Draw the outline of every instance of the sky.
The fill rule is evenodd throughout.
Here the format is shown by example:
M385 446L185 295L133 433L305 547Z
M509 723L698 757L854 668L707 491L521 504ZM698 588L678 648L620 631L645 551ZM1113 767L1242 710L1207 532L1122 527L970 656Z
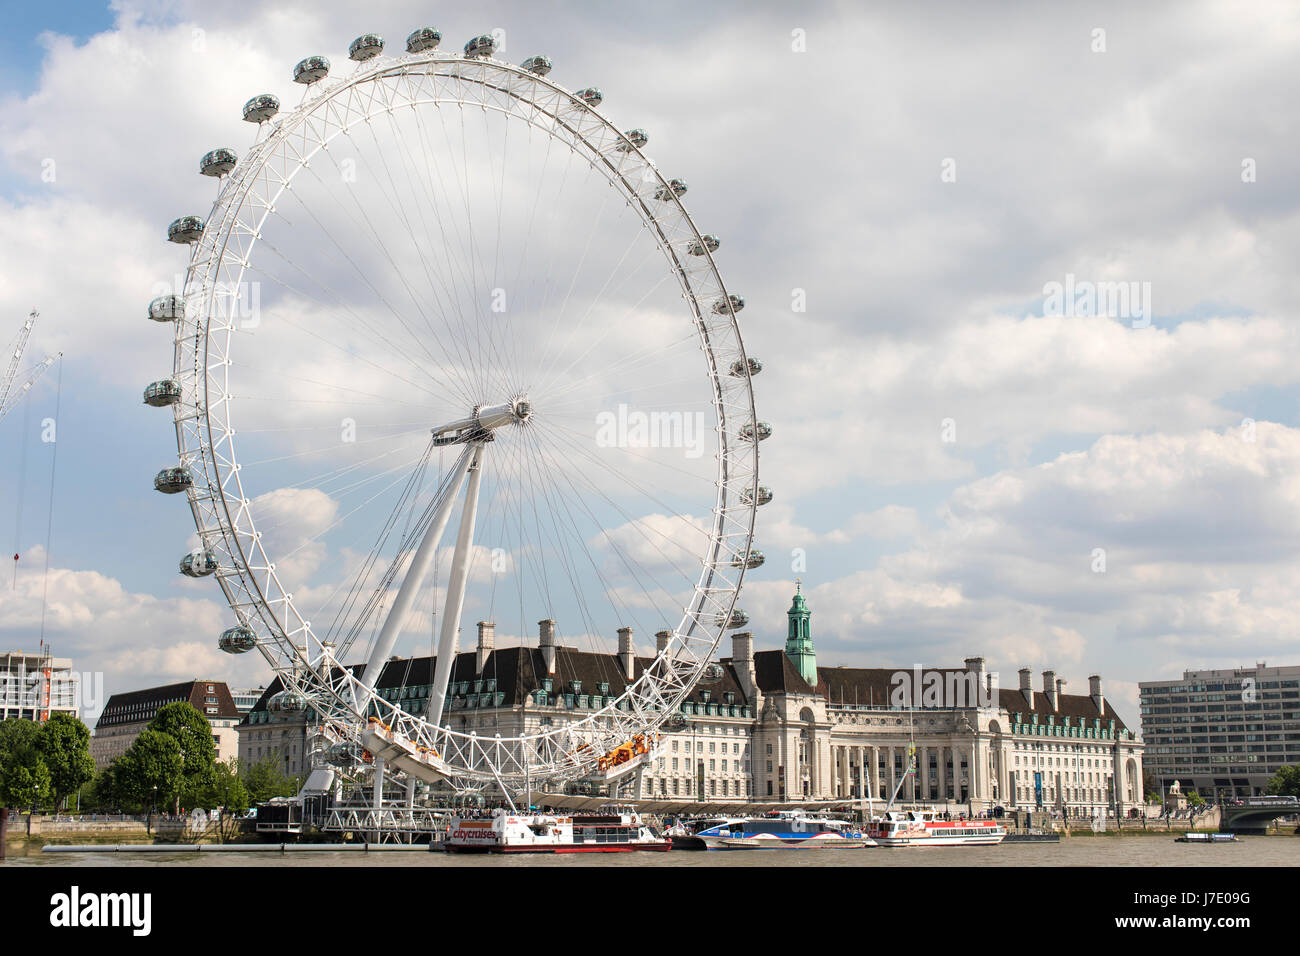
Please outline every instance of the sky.
M978 654L1013 687L1018 668L1053 669L1079 694L1096 673L1128 722L1136 723L1136 684L1199 668L1296 663L1300 526L1300 335L1297 331L1300 175L1293 93L1300 85L1300 13L1292 3L1010 4L685 4L484 3L435 22L421 4L159 2L6 5L0 115L0 344L9 341L33 306L41 316L23 365L62 352L26 401L0 422L0 545L21 559L0 574L0 645L33 650L41 637L80 671L102 671L107 693L200 676L253 687L270 679L262 659L220 655L215 636L234 621L214 583L179 577L175 562L196 540L185 504L153 492L151 476L177 456L166 412L141 405L142 387L171 373L171 344L143 307L185 267L184 251L164 241L167 222L211 207L215 187L196 172L199 155L220 144L246 151L255 133L239 112L251 94L274 91L290 110L301 98L289 71L306 54L326 53L339 70L354 35L379 32L394 50L416 26L437 26L451 49L476 34L502 29L508 61L543 51L556 63L551 78L570 89L600 85L605 115L652 134L645 153L691 186L684 201L701 228L723 238L717 258L728 288L745 296L744 345L764 366L754 385L759 414L775 431L761 446L760 476L775 498L759 511L756 539L768 562L746 578L742 599L759 649L780 647L796 577L808 597L820 665L951 666ZM345 514L361 539L381 520L286 467L264 466L258 500L289 553L303 595L333 590L357 557L323 529ZM539 612L526 594L514 639L530 639L522 625L553 612L565 633L597 640L581 607L562 597ZM662 518L660 501L618 499L627 527L608 527L614 541ZM318 355L271 323L257 346L280 361ZM551 226L580 237L598 217L576 193ZM668 305L649 305L635 332L651 336ZM709 511L706 500L672 513L684 528ZM289 317L293 303L267 292L271 317ZM529 207L511 193L505 222ZM475 589L465 619L488 599Z

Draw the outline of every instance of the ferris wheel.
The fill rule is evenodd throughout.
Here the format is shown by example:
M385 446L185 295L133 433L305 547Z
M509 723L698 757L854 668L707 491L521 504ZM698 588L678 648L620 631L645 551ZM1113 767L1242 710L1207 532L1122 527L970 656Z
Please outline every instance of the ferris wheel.
M257 135L243 156L224 146L202 155L198 172L217 180L217 197L207 216L183 216L169 225L168 240L190 246L184 289L152 300L148 317L175 327L173 372L145 389L145 403L172 408L180 461L155 476L157 491L188 496L198 545L180 561L183 575L217 580L234 616L218 645L231 654L258 649L283 681L277 712L310 712L338 752L375 754L414 778L476 788L613 773L611 754L647 751L698 681L716 679L711 659L723 635L749 621L737 602L744 574L764 562L753 542L755 512L773 493L758 483L758 446L772 431L755 413L752 380L762 365L745 353L737 317L745 302L726 288L716 266L720 240L698 228L683 204L686 182L663 176L644 151L650 137L607 118L598 88L570 91L552 80L547 56L507 63L494 35L475 36L460 53L441 50L438 30L412 32L401 55L389 56L379 35L357 37L341 78L323 55L305 58L292 71L303 100L289 110L271 93L254 96L242 109ZM582 706L561 718L493 712L494 675L458 672L463 618L479 615L479 648L549 639L609 663L609 636L661 635L626 673L589 672ZM377 690L379 674L428 648L437 669L401 695ZM531 694L524 675L498 675Z

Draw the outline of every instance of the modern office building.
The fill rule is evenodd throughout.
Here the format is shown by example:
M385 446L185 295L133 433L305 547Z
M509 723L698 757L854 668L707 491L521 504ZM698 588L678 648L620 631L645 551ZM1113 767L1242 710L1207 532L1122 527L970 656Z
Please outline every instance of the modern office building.
M211 725L218 761L225 761L238 755L238 735L235 728L241 718L226 683L219 681L192 680L186 682L111 695L96 724L89 748L97 769L102 769L126 751L164 705L185 700L207 718Z
M54 657L47 648L37 653L14 651L0 654L0 719L17 718L43 722L53 713L62 712L78 717L79 675L71 671L71 659Z
M734 634L730 654L708 681L701 681L665 725L660 746L634 785L640 799L672 804L888 798L897 791L901 801L979 812L994 809L1047 809L1079 816L1122 813L1142 802L1142 742L1129 730L1103 695L1101 676L1091 676L1089 695L1068 695L1053 671L1044 671L1042 691L1031 688L1031 671L1021 670L1019 689L1001 689L981 658L966 659L964 666L931 670L817 666L806 597L797 592L788 613L788 637L784 649L755 651L750 633ZM550 620L541 622L536 645L496 648L492 623L479 622L477 647L455 657L445 718L455 729L512 737L586 716L615 700L654 660L635 652L630 628L620 629L617 653L598 653L562 646ZM315 716L280 717L267 704L280 689L277 679L240 724L240 757L253 762L273 755L288 773L302 776L309 768ZM415 715L424 711L436 659L419 657L388 660L377 682L377 693ZM670 634L658 633L657 651L666 648ZM916 753L916 772L908 773L910 749Z
M252 710L265 691L265 686L254 689L234 689L230 691L236 709L241 716Z
M1205 799L1213 801L1263 794L1272 776L1284 765L1300 763L1300 666L1269 667L1261 663L1254 667L1216 670L1185 671L1181 679L1140 683L1141 723L1148 749L1146 767L1163 791L1177 781L1183 793L1195 790Z

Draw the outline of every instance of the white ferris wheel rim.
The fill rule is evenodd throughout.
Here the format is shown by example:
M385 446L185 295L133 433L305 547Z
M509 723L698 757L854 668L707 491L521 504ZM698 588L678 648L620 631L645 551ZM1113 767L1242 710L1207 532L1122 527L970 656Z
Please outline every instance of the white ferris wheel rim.
M568 778L588 772L602 753L638 734L654 733L692 690L730 625L751 550L758 497L758 440L741 438L739 429L757 422L748 362L734 308L713 308L731 300L710 250L687 258L686 245L704 240L678 195L650 210L650 194L670 185L638 148L617 149L628 140L608 118L553 81L503 61L431 51L364 61L353 74L329 84L309 87L301 106L272 123L260 123L256 145L225 178L199 241L192 245L176 339L174 373L185 397L174 409L180 463L195 473L187 495L202 544L220 557L218 581L239 623L256 632L258 648L288 688L303 695L333 740L355 739L374 708L392 732L441 757L450 777L467 781L517 781L526 776ZM717 419L719 445L713 517L699 580L665 651L610 704L570 723L517 737L480 738L472 732L434 726L381 697L367 703L362 682L334 659L331 646L319 639L280 582L272 555L266 554L244 491L229 419L232 317L217 314L222 290L238 290L265 221L278 197L318 151L356 121L401 107L434 107L467 101L437 94L440 86L479 90L483 101L469 103L525 121L586 160L620 191L654 237L682 289L704 353ZM332 112L345 118L327 137L308 138L312 119ZM261 199L261 219L242 221L251 199ZM404 103L390 98L399 89L412 93ZM743 363L744 375L727 374L734 362ZM303 147L288 155L295 135Z

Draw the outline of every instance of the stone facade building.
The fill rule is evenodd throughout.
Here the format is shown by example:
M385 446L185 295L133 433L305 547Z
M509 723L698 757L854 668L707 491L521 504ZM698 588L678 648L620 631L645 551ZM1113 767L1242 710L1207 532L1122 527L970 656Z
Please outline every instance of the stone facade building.
M1042 672L1042 691L1032 690L1030 670L1021 670L1018 690L1001 689L980 658L970 658L959 668L901 670L818 666L806 598L797 590L788 613L788 636L784 649L755 651L751 633L738 633L710 682L701 681L662 731L660 747L635 780L623 783L622 795L666 803L786 803L820 800L883 800L897 792L900 801L981 812L994 808L1063 810L1071 815L1124 812L1142 802L1142 742L1127 728L1103 695L1101 676L1090 677L1089 695L1068 695L1053 671ZM620 629L616 654L601 654L562 646L550 620L541 622L536 646L496 648L493 624L480 621L476 649L459 653L453 666L445 718L457 730L512 737L582 717L618 698L654 659L635 654L631 628ZM281 686L276 680L240 725L240 756L253 761L275 752L289 774L304 774L312 718L278 719L265 706ZM385 664L375 692L418 715L428 700L435 659L396 657ZM668 645L669 633L656 634L658 651ZM917 772L907 773L913 747Z
M154 718L160 708L169 703L186 701L207 718L211 726L218 761L225 761L237 756L238 737L236 729L239 714L225 682L193 680L175 684L111 695L96 724L90 744L90 751L97 770L102 770L125 752Z

